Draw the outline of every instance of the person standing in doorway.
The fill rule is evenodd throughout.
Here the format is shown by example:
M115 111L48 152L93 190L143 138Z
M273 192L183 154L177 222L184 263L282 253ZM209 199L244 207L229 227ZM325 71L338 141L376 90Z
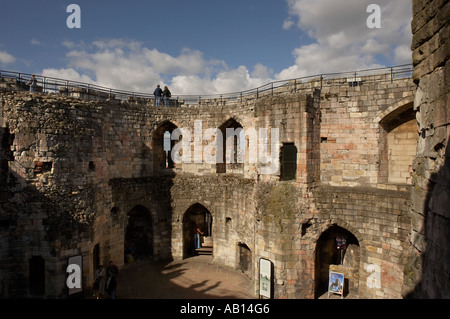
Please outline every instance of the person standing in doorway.
M157 107L160 106L161 99L163 91L162 90L160 87L160 85L157 85L157 87L154 92L155 99L156 101L156 105Z
M171 93L167 86L165 86L164 89L163 94L164 106L169 107L169 100L171 96Z
M194 235L194 248L197 249L201 248L201 243L200 236L204 234L197 225L197 224L194 223L193 229Z

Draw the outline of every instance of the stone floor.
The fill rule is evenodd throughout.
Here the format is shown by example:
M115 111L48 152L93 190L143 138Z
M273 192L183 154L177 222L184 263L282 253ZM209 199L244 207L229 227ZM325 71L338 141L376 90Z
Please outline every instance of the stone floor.
M252 299L256 298L253 292L253 283L245 274L240 271L233 270L213 263L213 258L210 256L196 256L181 261L167 262L144 261L140 260L122 267L118 276L117 299L237 299ZM93 298L91 293L88 298Z
M253 299L258 298L254 292L254 283L242 272L214 263L212 256L197 256L178 261L169 262L165 261L158 261L140 260L122 267L118 276L117 299ZM318 299L341 299L341 295L324 293ZM342 299L359 299L355 295L345 293ZM95 298L92 293L88 293L85 298L90 299Z

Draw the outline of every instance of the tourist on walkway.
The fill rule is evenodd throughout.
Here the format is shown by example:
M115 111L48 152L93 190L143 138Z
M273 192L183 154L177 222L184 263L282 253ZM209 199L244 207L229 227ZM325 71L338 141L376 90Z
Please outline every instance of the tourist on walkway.
M32 74L31 78L26 84L30 86L30 92L36 92L37 90L36 91L37 85L37 81L34 74Z
M163 94L164 106L169 107L169 100L171 96L171 93L167 86L165 86L164 89Z
M161 99L163 91L162 90L160 87L160 85L157 85L157 87L154 92L154 94L156 101L156 106L160 106Z

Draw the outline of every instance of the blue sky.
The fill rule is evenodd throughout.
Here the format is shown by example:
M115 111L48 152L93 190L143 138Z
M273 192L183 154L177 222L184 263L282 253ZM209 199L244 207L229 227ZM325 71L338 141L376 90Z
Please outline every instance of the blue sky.
M272 81L322 73L345 71L411 63L410 45L411 39L410 23L412 17L410 0L234 0L88 1L84 0L56 1L0 0L0 69L45 75L83 81L114 88L150 93L157 84L167 85L178 94L199 94L235 92L256 87ZM381 8L381 29L369 29L365 23L369 15L365 10L370 3L377 3ZM65 11L71 3L81 6L81 29L69 29L65 22L70 14Z

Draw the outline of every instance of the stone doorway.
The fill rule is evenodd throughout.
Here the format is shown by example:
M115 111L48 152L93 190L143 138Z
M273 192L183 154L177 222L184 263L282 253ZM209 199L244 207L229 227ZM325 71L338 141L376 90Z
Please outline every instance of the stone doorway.
M30 295L34 297L41 296L45 295L45 262L42 256L32 256L29 260L29 283Z
M315 298L318 298L328 291L329 271L344 273L344 297L350 293L353 295L358 295L359 271L359 243L356 237L350 231L336 225L333 225L321 234L317 242L315 257ZM343 238L345 240L345 244L341 246Z
M125 234L124 252L125 263L131 262L135 259L145 259L153 256L153 226L152 217L149 211L146 207L138 205L133 208L127 215L128 219L128 223Z
M239 243L238 246L239 260L238 269L240 270L250 278L252 278L252 253L249 247L244 243Z
M203 236L202 245L205 241L212 243L212 216L208 209L207 209L202 205L197 203L191 206L186 212L183 219L183 258L187 258L198 254L198 251L195 250L194 243L194 230L196 224L204 234ZM208 246L208 252L212 253L212 244Z

